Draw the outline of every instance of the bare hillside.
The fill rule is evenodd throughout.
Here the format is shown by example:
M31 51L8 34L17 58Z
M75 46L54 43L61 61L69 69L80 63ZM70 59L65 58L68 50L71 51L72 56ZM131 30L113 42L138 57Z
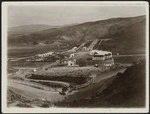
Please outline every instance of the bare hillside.
M71 26L68 26L59 28L55 28L43 30L29 34L25 35L26 34L20 35L10 35L8 38L8 42L9 46L15 46L23 44L24 45L36 45L42 42L42 43L50 45L54 42L58 42L64 44L69 43L73 43L72 48L73 46L77 46L79 45L87 40L100 39L110 39L109 41L103 42L100 48L102 49L109 50L129 50L144 50L145 48L145 27L146 17L144 16L137 16L139 17L119 18L114 18L110 19L84 23Z

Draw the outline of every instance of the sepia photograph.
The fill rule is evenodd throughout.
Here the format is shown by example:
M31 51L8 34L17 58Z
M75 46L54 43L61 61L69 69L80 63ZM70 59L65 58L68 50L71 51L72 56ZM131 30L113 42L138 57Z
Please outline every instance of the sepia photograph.
M76 2L2 2L2 9L2 73L1 77L2 81L2 100L1 104L3 113L52 113L67 113L90 113L112 113L117 112L121 113L125 112L136 113L149 111L149 39L149 7L148 2L141 1L137 2Z

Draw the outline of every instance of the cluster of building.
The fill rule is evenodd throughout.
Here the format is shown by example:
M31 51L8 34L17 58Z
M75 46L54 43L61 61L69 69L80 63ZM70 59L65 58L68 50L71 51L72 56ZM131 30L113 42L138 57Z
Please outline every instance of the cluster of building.
M112 56L112 52L99 50L91 50L93 51L89 51L89 55L90 59L88 57L88 59L86 58L84 59L86 63L86 65L94 65L98 67L102 67L102 66L106 67L110 67L114 65L114 60ZM71 53L69 57L66 57L63 59L61 61L62 64L66 64L68 66L79 66L80 62L79 64L80 61L77 60L75 56L76 56L76 53Z
M75 54L73 53L68 56L70 57L65 56L65 58L61 59L60 63L68 66L78 66L76 62L77 60L73 57L75 57Z
M37 55L26 60L27 61L50 61L46 59L48 57L55 56L55 53L53 52L46 52L48 53L38 54Z
M108 51L99 50L95 50L91 49L90 51L87 47L82 47L82 51L85 52L87 52L89 56L88 57L87 59L84 55L81 57L84 62L85 62L84 66L87 65L95 65L97 67L110 67L114 65L114 60L112 56L112 52ZM71 66L80 66L82 62L83 61L79 61L79 58L76 58L76 54L81 55L77 52L78 48L76 47L73 48L69 51L68 51L66 56L64 53L60 53L60 55L56 54L58 53L53 52L49 52L41 54L37 54L35 60L36 61L43 61L46 59L44 58L50 57L54 57L60 60L60 64L62 65ZM63 57L60 56L64 55L63 56Z

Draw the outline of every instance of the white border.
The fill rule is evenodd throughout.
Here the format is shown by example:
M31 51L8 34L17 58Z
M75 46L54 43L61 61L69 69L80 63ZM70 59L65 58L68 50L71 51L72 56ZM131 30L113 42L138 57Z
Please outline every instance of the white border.
M66 1L60 2L56 2L52 1L54 2L2 2L2 54L1 52L2 58L2 90L1 88L2 98L1 104L2 112L5 113L128 113L145 113L149 112L149 6L148 2L143 1L133 2L117 1L109 2L111 1L103 2L105 1L97 2L93 2L89 1L83 2L72 2L74 1L68 2L69 1L65 2ZM7 7L10 5L17 5L21 6L40 5L63 5L67 5L71 6L71 5L75 6L75 5L79 6L98 5L111 6L116 5L120 6L126 5L124 6L131 5L135 6L140 5L144 5L146 8L147 15L146 16L146 39L146 61L147 59L146 70L146 107L144 108L90 108L48 108L49 109L41 108L8 108L6 103L7 93L6 94L7 90L7 55Z

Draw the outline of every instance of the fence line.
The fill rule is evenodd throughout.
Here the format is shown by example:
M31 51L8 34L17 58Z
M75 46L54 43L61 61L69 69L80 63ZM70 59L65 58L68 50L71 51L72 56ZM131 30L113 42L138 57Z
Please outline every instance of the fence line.
M74 86L73 88L75 89L79 89L85 87L89 85L93 82L93 79L90 80L83 84Z
M41 89L55 92L58 91L58 88L60 87L56 87L53 82L51 86L49 86L43 85L39 83L26 81L24 80L17 80L11 79L10 81L12 82L21 84L29 86L34 87ZM73 89L78 89L83 88L89 85L93 82L93 79L90 79L90 80L83 84L79 85L73 86ZM62 89L59 90L60 92L61 90ZM63 87L62 84L61 86ZM54 87L51 87L52 86Z
M48 82L54 85L57 84L63 86L69 86L70 84L65 82L57 81L44 80L39 80L35 79L37 80L33 79L27 79L26 77L25 81L29 81L38 82Z

